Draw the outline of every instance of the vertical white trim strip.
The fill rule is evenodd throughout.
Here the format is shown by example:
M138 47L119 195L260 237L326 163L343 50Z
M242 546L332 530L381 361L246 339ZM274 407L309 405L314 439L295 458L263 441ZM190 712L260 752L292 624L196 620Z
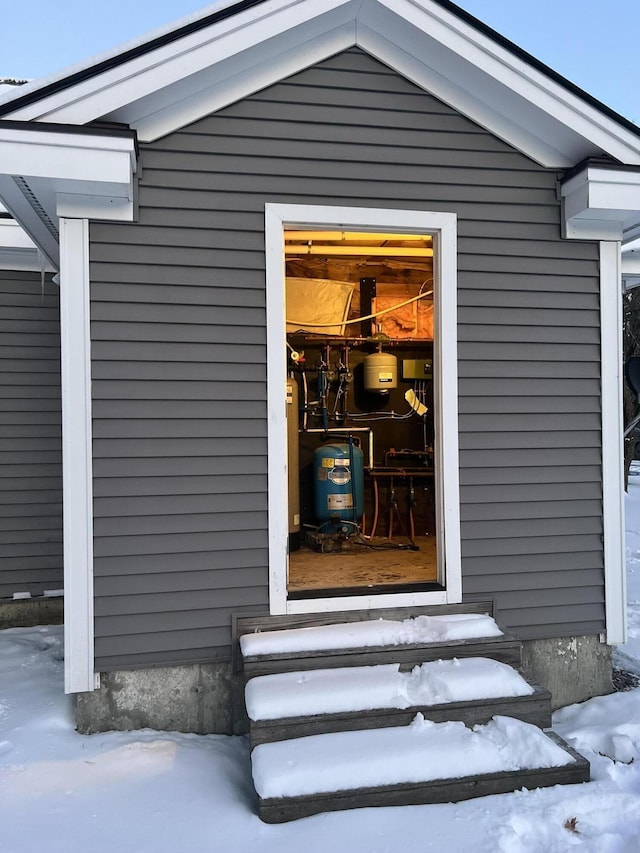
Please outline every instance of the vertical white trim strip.
M600 242L601 357L603 520L606 626L607 643L614 644L625 642L627 637L625 542L624 482L622 354L622 294L620 242Z
M435 255L438 269L434 271L435 281L439 283L435 293L436 329L434 349L435 403L435 414L438 419L435 432L438 443L435 456L436 472L435 482L437 506L444 517L440 524L441 533L439 547L439 566L445 566L446 576L439 579L445 587L447 603L459 603L462 599L462 580L461 571L450 571L449 567L461 566L459 463L457 321L457 220L453 214L442 225L434 240L437 250Z
M287 447L286 400L285 390L286 380L286 354L284 348L286 337L284 280L285 276L283 222L272 205L266 204L265 209L265 228L267 291L266 308L267 330L267 389L268 423L268 514L269 548L269 602L271 615L286 614L288 542L288 514L286 508L288 504ZM279 286L270 287L270 282L280 282Z
M65 646L65 693L92 691L95 687L94 664L92 458L89 266L89 229L87 220L60 218L60 301L62 405L64 573L65 603L64 624Z
M296 613L425 604L456 603L462 600L459 487L457 347L457 222L455 214L391 209L332 207L325 206L265 204L267 318L268 458L269 561L270 614ZM438 514L441 535L438 555L440 566L444 564L443 591L379 596L359 596L287 601L286 576L288 529L287 503L288 499L285 386L286 381L284 259L284 225L331 228L361 231L400 231L432 234L438 250L440 292L436 299L438 315L436 383L439 402L438 413L439 446L437 450Z

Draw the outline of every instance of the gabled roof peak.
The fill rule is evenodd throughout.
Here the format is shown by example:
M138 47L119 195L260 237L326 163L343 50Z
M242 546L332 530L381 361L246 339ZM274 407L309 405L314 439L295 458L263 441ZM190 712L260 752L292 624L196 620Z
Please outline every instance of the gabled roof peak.
M84 124L101 119L126 123L136 130L141 141L153 140L354 45L367 52L545 166L565 169L590 156L607 155L619 162L640 165L640 129L447 0L240 0L208 7L201 12L56 79L45 79L0 105L0 116L30 121Z

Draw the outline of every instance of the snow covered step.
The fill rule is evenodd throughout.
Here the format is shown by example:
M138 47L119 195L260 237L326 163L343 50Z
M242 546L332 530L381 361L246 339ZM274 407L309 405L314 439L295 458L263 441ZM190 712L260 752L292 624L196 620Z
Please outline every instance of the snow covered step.
M243 635L239 640L244 658L268 655L390 646L416 645L484 638L502 637L503 633L489 614L469 614L423 615L397 620L380 618L369 620L343 622L292 629L283 629Z
M322 812L361 807L449 802L519 789L589 781L589 763L553 733L547 734L526 723L505 717L497 717L485 726L469 729L459 722L433 723L418 715L409 726L369 731L356 731L319 735L257 746L252 753L252 770L262 820L269 823L282 822Z
M490 657L518 667L520 660L520 642L514 638L506 636L488 613L477 612L447 613L422 613L406 618L377 618L330 622L326 618L324 623L291 628L279 627L275 630L247 630L246 624L238 631L245 675L251 677L272 672L284 672L304 669L375 665L390 662L408 664L453 657Z
M245 701L249 717L252 748L261 743L329 732L407 725L419 711L432 721L458 720L470 725L486 722L495 714L511 716L545 728L551 724L550 693L539 687L533 687L512 667L491 659L471 658L428 662L404 673L398 664L290 672L256 677L248 681L245 690Z
M234 652L240 652L240 643L245 635L262 634L275 631L285 631L345 623L378 620L402 621L406 619L424 615L435 616L458 614L486 614L493 617L493 602L489 599L450 605L430 605L388 608L325 612L273 616L269 615L252 615L235 617L233 621L234 636L239 642L235 644Z

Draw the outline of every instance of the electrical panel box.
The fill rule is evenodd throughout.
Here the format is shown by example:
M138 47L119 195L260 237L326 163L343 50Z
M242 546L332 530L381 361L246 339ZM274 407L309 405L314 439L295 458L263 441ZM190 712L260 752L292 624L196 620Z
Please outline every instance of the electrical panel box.
M402 379L411 381L418 380L432 380L432 361L420 359L404 359L402 362Z

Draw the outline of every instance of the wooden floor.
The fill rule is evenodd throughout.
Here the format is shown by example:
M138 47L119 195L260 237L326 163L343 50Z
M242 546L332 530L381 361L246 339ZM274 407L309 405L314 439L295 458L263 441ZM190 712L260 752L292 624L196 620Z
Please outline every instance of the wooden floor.
M406 544L406 540L396 540L392 543L387 539L378 539L371 541L375 548L344 542L341 551L321 553L305 548L292 552L289 559L289 591L294 592L326 590L339 590L359 588L368 589L432 583L437 582L436 557L436 538L426 537L416 537L415 543L420 549L416 551L387 548L391 544Z

